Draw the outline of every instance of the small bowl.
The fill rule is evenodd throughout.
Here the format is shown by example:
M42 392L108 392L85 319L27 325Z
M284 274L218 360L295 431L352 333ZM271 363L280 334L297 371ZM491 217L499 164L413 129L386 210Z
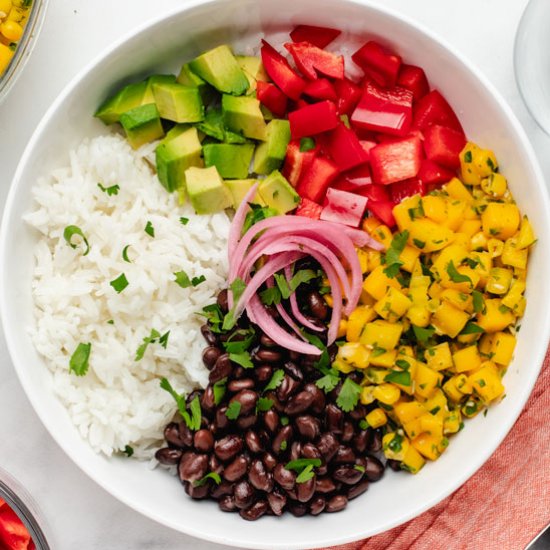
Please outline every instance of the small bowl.
M37 550L50 550L51 546L48 543L45 532L45 523L42 518L39 510L33 499L17 480L7 472L0 468L0 497L5 501L21 520L27 529Z
M531 115L540 127L546 134L550 135L550 35L548 28L550 21L550 2L546 0L530 0L521 18L516 35L514 49L514 70L517 83L520 93Z
M18 44L14 55L6 70L0 77L0 105L6 97L18 78L27 62L36 43L46 12L48 0L33 0L33 5L22 37Z
M242 548L287 550L329 546L369 537L412 519L450 495L482 466L512 428L532 390L546 351L550 329L550 310L542 297L547 296L550 267L550 207L544 179L526 133L501 95L471 63L427 29L371 0L231 0L203 1L191 0L166 16L150 22L120 40L80 72L64 90L43 117L22 156L8 196L0 236L0 310L8 348L20 381L39 417L66 454L96 482L127 505L162 524L195 537ZM257 53L262 36L279 46L288 39L288 32L299 23L340 28L345 35L384 41L409 63L423 66L433 87L443 92L459 116L469 138L483 146L494 150L522 212L529 216L539 240L532 253L527 289L527 307L517 345L516 356L505 377L506 399L491 409L486 417L479 415L454 437L446 453L415 476L388 471L383 481L371 485L367 493L352 501L344 512L313 517L265 517L256 522L245 522L236 514L221 513L215 503L188 499L178 480L162 471L151 471L138 461L100 456L81 438L66 410L54 396L49 372L25 328L34 324L31 291L33 251L39 236L21 219L32 207L31 189L39 176L68 163L69 151L84 138L106 133L105 126L92 116L100 103L120 86L151 74L178 71L182 63L221 43L231 44L238 53Z

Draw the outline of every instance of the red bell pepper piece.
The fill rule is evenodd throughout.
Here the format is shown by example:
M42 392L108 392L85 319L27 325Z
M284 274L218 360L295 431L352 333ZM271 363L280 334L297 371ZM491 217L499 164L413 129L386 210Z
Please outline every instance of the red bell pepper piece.
M0 548L8 550L27 550L31 538L29 533L22 521L12 509L7 505L2 507L0 515Z
M256 95L258 100L272 113L277 116L282 117L286 114L287 110L288 99L286 95L277 88L274 84L261 81L257 81Z
M376 203L381 202L391 202L390 195L388 191L388 186L373 184L364 187L357 193L360 194L368 199Z
M336 102L338 98L335 90L333 86L328 79L324 78L320 78L308 82L305 87L303 93L308 96L315 99L321 100L326 99L331 101Z
M418 129L423 130L432 125L439 125L448 127L464 134L461 124L457 116L447 101L440 92L436 90L432 90L418 101L415 107L414 114L414 119L413 126Z
M412 121L412 106L413 96L411 91L398 87L388 90L376 86L373 82L367 81L364 87L363 94L351 117L351 122L358 127L399 136L407 135Z
M300 196L321 204L328 188L339 172L338 168L334 162L327 158L319 156L316 156L307 171L302 173L297 187L297 191Z
M343 224L354 227L358 227L360 223L367 206L367 198L362 196L329 187L327 191L323 208L319 219Z
M268 43L264 40L262 40L261 56L264 67L269 76L282 92L292 99L297 100L300 96L306 83L290 66L287 60L280 54Z
M300 216L307 217L313 219L320 219L322 209L324 208L320 205L306 198L302 198L300 203L298 207L295 212L295 215Z
M372 178L370 169L368 164L363 164L341 174L337 181L333 185L335 188L356 193L360 193L367 187L372 186Z
M330 28L306 25L298 25L294 30L290 32L290 36L293 42L308 42L320 48L324 48L326 46L342 33L340 30Z
M334 86L335 91L338 98L337 103L337 108L340 115L345 114L350 115L355 108L361 96L362 92L361 88L357 84L346 78L345 78L334 81Z
M290 126L292 140L307 136L310 136L334 129L340 121L336 112L336 107L334 103L327 100L323 101L306 106L289 113L288 118Z
M369 41L352 55L352 60L371 78L379 85L383 87L393 87L396 83L398 74L401 64L401 58L395 54L387 52L380 44L374 41Z
M327 137L327 148L330 156L336 163L341 171L349 170L368 161L368 156L361 144L355 133L352 129L348 128L341 122Z
M412 65L402 64L397 79L397 85L410 90L413 94L414 100L417 101L429 92L429 86L427 78L423 69L417 66Z
M368 200L368 210L384 224L391 228L396 225L395 219L393 215L393 210L394 204L390 201L380 201Z
M416 177L420 168L422 157L422 147L421 140L416 136L379 144L370 150L370 162L374 183L386 185L396 182Z
M318 150L318 147L307 151L300 151L300 140L293 140L288 143L284 164L282 170L283 175L293 187L296 187L302 174L306 173L309 169Z
M458 169L460 166L460 160L459 155L466 143L465 134L447 127L436 125L432 125L424 130L424 148L427 158L439 164L452 169Z
M418 194L424 196L428 191L428 186L418 178L412 178L410 179L395 183L390 186L390 193L391 199L394 204L398 204L405 198Z
M360 140L360 143L363 149L366 153L368 158L370 158L370 150L378 144L374 141L368 140Z
M417 176L421 181L428 185L438 185L450 181L456 174L452 171L439 165L431 160L427 159L422 159L421 166Z
M285 47L290 53L295 61L296 65L303 75L310 79L314 79L318 78L317 71L326 76L333 78L340 79L344 77L344 60L343 56L328 52L319 48L308 42L300 42L298 43L286 43Z

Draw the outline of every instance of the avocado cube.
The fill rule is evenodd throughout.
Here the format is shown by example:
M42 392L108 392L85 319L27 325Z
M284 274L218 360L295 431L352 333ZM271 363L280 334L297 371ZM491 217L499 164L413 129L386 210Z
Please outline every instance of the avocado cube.
M298 205L300 201L300 197L290 184L277 169L259 183L259 193L261 197L265 202L267 206L272 207L279 214L285 214L290 211L295 209Z
M183 123L181 124L177 124L173 126L170 130L166 132L166 135L163 142L167 142L173 139L178 137L190 128L192 128L190 124Z
M237 62L230 48L226 45L221 45L200 55L189 63L189 68L197 75L210 84L220 92L235 95L243 95L247 90L249 85L248 80Z
M224 209L232 206L233 199L231 194L221 177L214 166L206 168L190 167L185 172L185 176L187 193L191 203L197 214L206 214L218 212Z
M176 137L167 135L165 139L160 143L155 152L156 156L156 161L157 173L160 183L170 192L174 191L184 186L185 182L185 170L191 166L202 167L203 163L201 156L202 149L196 128L192 127L184 130Z
M248 79L249 85L247 92L249 94L256 90L257 81L259 80L267 82L269 79L261 60L259 57L245 56L238 55L234 57Z
M254 144L241 144L213 143L204 145L203 150L204 161L206 166L215 166L220 174L223 178L231 178L242 179L247 177L254 150Z
M121 114L141 105L145 103L152 103L155 101L144 101L147 88L147 81L135 83L127 85L114 95L107 99L99 108L94 115L106 124L111 124L119 121Z
M181 85L177 83L157 83L153 85L153 93L155 98L155 102L162 118L179 123L189 123L202 121L204 117L204 107L198 89Z
M266 124L260 108L260 102L256 98L248 96L240 97L235 97L224 94L222 97L222 109L224 125L227 129L236 133L241 133L246 137L263 141L266 139Z
M189 63L185 63L182 67L176 79L177 82L188 87L194 87L198 89L204 103L209 103L214 97L216 93L212 87L204 80L199 76L193 72L189 66Z
M286 155L286 151L290 138L290 126L288 120L278 119L274 119L267 124L267 140L257 146L254 158L254 172L258 174L268 174L281 167Z
M169 74L171 75L153 75L149 77L146 81L146 87L144 96L143 103L155 103L155 99L153 89L153 85L157 84L176 83L176 76Z
M257 183L257 179L235 179L225 181L227 187L231 193L233 200L233 206L236 210L243 201L245 196L253 185ZM251 202L265 207L265 203L257 191Z
M120 117L120 122L126 134L126 136L132 148L136 149L144 144L163 137L164 133L159 112L155 104L145 104L123 113Z

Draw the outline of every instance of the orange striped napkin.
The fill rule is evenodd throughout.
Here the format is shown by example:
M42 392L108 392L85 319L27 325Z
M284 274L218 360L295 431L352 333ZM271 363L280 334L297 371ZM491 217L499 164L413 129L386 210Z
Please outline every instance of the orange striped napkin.
M546 356L542 370L531 396L515 425L504 441L487 462L473 477L449 497L425 513L403 525L368 539L335 547L330 550L469 550L473 549L494 550L522 550L550 520L550 349Z

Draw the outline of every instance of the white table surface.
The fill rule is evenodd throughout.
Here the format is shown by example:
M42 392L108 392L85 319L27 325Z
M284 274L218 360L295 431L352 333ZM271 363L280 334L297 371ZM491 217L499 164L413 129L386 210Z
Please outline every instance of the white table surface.
M197 540L160 526L123 505L90 480L61 450L42 426L21 388L7 353L4 337L0 334L0 465L19 479L39 504L51 530L54 550L123 549L174 549L223 550L222 546ZM69 80L90 60L121 35L152 18L183 4L185 0L50 0L48 12L38 43L26 68L7 99L0 107L0 204L3 208L12 176L26 143L44 112ZM482 70L511 105L530 137L546 174L550 177L550 155L544 154L550 144L550 140L531 119L519 96L513 73L513 45L516 29L527 0L376 0L381 4L392 7L421 22L444 38Z

